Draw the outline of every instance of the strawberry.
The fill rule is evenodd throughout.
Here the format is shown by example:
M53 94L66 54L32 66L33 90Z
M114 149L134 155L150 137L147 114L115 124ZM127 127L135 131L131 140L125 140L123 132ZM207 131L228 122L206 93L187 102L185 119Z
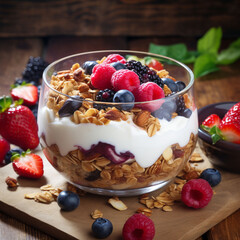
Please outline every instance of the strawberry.
M1 138L0 139L0 165L2 164L6 154L10 149L10 144L5 139Z
M219 129L220 129L224 140L235 143L240 144L240 102L236 104L235 104L225 115L220 124Z
M18 146L24 150L33 149L37 147L39 143L38 132L38 128L36 120L32 112L28 107L21 105L16 105L21 103L16 102L12 105L12 99L9 97L2 97L0 100L0 134L9 142Z
M147 66L152 68L158 71L163 70L163 64L158 61L157 60L152 58L151 60L147 65Z
M43 163L42 158L38 155L31 153L30 152L28 149L27 151L22 153L21 155L17 153L12 156L11 160L13 161L12 164L14 170L18 175L23 177L36 179L42 177L44 172L43 167Z
M214 126L215 126L219 127L221 120L219 116L215 114L212 114L206 118L203 122L202 125L207 126L205 127L212 128Z
M15 100L23 99L23 105L30 106L35 105L38 100L38 88L35 86L31 84L26 84L24 81L21 85L13 86L11 90L11 95L14 101Z

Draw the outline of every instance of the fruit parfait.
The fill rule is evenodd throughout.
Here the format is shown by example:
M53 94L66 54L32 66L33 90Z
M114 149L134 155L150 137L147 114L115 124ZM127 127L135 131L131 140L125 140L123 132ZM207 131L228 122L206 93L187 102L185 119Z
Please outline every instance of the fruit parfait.
M181 170L193 151L196 143L198 128L197 110L194 103L193 90L194 77L191 71L187 66L167 57L142 52L126 51L98 51L73 55L59 60L48 66L43 75L43 82L38 115L39 135L42 148L49 162L73 184L88 192L106 195L128 196L141 194L161 188L170 182Z

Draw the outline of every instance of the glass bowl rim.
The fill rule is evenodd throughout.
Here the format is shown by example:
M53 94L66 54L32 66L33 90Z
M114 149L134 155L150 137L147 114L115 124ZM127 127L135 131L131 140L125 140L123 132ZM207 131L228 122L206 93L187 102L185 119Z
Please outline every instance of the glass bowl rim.
M150 101L134 102L134 104L148 104L153 103L167 99L171 99L176 98L176 96L182 95L186 93L193 86L194 82L194 75L192 71L189 67L175 59L165 56L148 52L141 51L125 50L99 50L97 51L92 51L79 53L66 56L55 61L48 65L45 69L42 76L43 80L43 81L47 86L50 89L61 95L63 95L68 98L72 99L76 101L84 101L97 104L103 104L111 106L122 105L126 105L133 104L130 102L104 102L87 99L77 99L73 96L68 95L60 92L52 87L48 82L45 76L47 75L48 70L58 63L69 59L83 55L91 54L108 53L116 54L119 53L119 54L124 53L141 54L149 56L153 56L153 57L166 59L176 63L185 69L188 73L190 77L190 81L186 87L182 90L170 96L159 99L152 100Z

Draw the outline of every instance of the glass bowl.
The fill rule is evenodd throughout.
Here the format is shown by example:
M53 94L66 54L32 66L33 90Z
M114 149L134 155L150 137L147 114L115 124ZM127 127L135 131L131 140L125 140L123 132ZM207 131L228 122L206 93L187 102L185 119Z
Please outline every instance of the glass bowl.
M103 195L131 196L147 193L164 187L171 182L184 167L195 147L198 130L198 117L193 94L193 87L194 79L192 71L185 65L173 59L158 55L143 52L115 50L81 53L63 58L49 65L44 72L38 112L38 119L40 142L45 156L55 169L64 176L66 180L83 190L91 193ZM109 54L119 54L128 59L136 59L145 63L156 59L162 63L165 68L154 72L161 79L168 78L184 82L185 88L176 92L172 93L166 85L162 86L165 97L145 102L101 102L95 100L99 90L92 86L90 75L84 74L83 65L86 61L97 61L101 64ZM155 95L149 89L145 94Z

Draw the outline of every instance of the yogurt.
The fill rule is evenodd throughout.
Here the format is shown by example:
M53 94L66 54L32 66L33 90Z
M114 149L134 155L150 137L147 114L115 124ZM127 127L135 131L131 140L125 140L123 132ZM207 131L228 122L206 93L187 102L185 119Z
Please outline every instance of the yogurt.
M154 136L149 137L145 131L133 123L132 119L130 118L126 121L111 121L106 125L98 125L90 123L85 123L77 124L71 121L70 117L59 118L55 116L54 111L45 106L39 111L38 115L39 137L44 133L46 144L49 146L53 144L57 145L62 156L66 155L71 151L76 150L79 146L88 151L92 145L102 142L115 146L115 150L118 154L129 151L135 156L135 160L141 167L146 168L153 165L166 148L173 144L178 144L182 147L186 145L189 141L191 133L197 134L198 128L198 124L197 109L194 110L190 118L186 118L181 116L177 116L170 121L164 120L160 120L161 129Z

